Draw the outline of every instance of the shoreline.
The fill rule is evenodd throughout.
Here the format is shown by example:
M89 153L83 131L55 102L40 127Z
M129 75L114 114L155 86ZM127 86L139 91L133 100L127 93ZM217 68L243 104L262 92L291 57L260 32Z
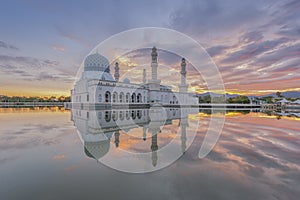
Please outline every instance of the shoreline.
M44 106L48 107L55 106L59 106L63 107L64 106L66 102L0 102L0 106L1 108L10 107L27 107Z

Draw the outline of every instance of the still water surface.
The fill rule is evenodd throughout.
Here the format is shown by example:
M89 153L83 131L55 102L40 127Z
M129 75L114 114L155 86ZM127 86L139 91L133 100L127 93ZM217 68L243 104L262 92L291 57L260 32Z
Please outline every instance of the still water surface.
M207 112L199 112L188 117L194 120L199 120L199 127L195 139L180 159L169 166L154 172L143 174L129 174L112 169L95 160L96 156L104 156L93 152L84 143L80 134L82 130L81 123L76 116L76 112L55 107L51 108L0 108L0 199L6 200L15 199L158 199L281 199L300 199L300 118L292 115L280 117L263 113L246 111L242 112L228 112L223 130L219 140L210 154L203 159L198 159L198 152L208 127L211 115ZM151 152L155 141L158 148L165 145L177 135L176 131L180 124L180 120L175 118L167 122L154 140L150 134L143 135L143 126L130 127L119 131L117 139L115 132L107 133L109 140L109 149L103 153L113 152L117 148L124 149L135 152ZM154 168L164 161L162 157L149 156L149 164ZM185 140L180 137L177 148L184 149ZM105 114L95 113L105 119ZM87 117L91 118L93 114L89 113ZM189 135L186 139L189 143Z

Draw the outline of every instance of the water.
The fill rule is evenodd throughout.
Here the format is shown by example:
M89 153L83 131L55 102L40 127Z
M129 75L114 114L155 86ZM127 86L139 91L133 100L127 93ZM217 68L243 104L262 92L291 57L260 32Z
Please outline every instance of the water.
M210 153L203 159L198 159L198 153L211 119L211 114L207 112L194 113L189 115L189 123L186 138L179 136L180 119L173 116L172 120L164 121L156 138L148 131L143 134L147 113L136 113L134 121L140 120L139 125L120 130L118 138L111 128L115 115L111 113L109 122L101 124L108 117L103 110L102 115L97 112L71 111L53 107L54 108L1 108L0 113L0 199L6 200L17 199L163 199L299 199L300 193L300 118L292 115L279 117L275 115L249 111L237 112L228 112L223 130L218 142ZM155 169L168 159L158 154L155 158L155 143L159 149L169 144L175 138L179 153L187 150L176 162L162 169L148 173L134 174L121 172L96 161L94 157L118 159L118 148L131 152L140 152L149 153L143 162L147 169ZM101 155L92 151L89 145L85 148L84 143L85 136L82 132L88 127L89 132L93 134L100 123L104 134L109 140L109 148L101 150ZM190 137L189 132L198 120L199 125L194 138ZM98 124L82 123L93 119L93 115L98 117ZM126 110L123 114L125 122L126 116ZM118 126L124 128L126 123ZM119 112L116 120L120 120ZM216 112L215 117L219 117Z

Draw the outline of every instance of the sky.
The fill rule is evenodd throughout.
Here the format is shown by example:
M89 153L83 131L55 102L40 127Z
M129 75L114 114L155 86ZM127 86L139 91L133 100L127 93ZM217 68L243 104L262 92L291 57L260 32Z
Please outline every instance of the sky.
M145 1L141 0L123 1L119 0L87 1L5 0L1 0L0 25L0 95L38 96L67 95L72 88L76 74L85 56L98 44L113 35L132 28L149 27L159 27L173 29L191 37L204 47L214 61L222 75L226 91L230 93L253 95L270 93L278 91L300 91L300 39L300 0L284 0L280 1L272 0L255 1L221 0L201 0L187 1L159 0ZM205 89L196 85L202 82L195 77L191 82L195 91L201 92ZM121 71L125 73L128 68L123 64ZM166 59L160 59L163 63ZM164 79L168 79L167 75Z

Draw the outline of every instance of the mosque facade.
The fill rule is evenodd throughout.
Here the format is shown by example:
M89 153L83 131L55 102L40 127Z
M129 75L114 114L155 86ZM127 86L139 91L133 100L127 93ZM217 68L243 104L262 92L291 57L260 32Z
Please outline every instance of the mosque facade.
M181 78L179 86L179 92L172 91L171 87L167 86L161 84L161 80L158 79L157 71L158 67L158 56L157 49L153 46L151 54L151 78L147 80L147 74L145 68L143 71L143 82L139 84L131 83L129 79L125 79L120 82L119 64L115 62L115 72L113 77L110 72L110 65L108 59L98 53L87 56L84 62L84 69L80 78L75 84L73 90L71 90L72 107L88 108L92 105L102 107L119 107L123 108L127 106L130 107L150 107L154 105L159 105L172 107L189 106L198 106L198 98L193 94L188 92L188 85L186 82L186 62L183 57L181 61L181 72L180 70Z

